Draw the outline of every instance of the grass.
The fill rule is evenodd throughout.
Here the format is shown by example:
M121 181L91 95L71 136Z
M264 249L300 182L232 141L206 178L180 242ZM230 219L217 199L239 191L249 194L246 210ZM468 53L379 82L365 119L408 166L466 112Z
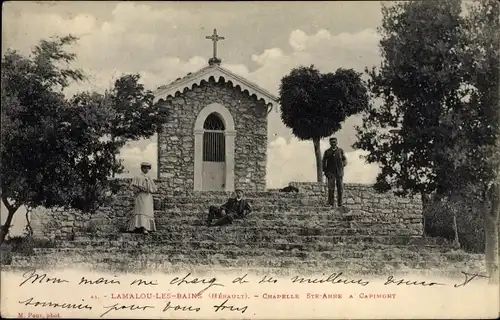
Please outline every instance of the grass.
M12 255L16 254L19 255L25 255L29 256L34 254L34 248L55 248L55 242L51 240L45 239L39 239L28 236L17 236L9 239L4 242L0 247L0 265L10 265L12 261Z
M444 253L444 256L449 260L447 261L459 262L467 261L468 257L467 253L462 250L455 250L453 251L452 251Z

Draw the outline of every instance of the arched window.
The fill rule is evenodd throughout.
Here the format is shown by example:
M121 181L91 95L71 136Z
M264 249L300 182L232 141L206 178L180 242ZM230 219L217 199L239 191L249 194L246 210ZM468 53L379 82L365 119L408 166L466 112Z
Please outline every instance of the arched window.
M205 120L203 128L206 130L215 130L222 131L225 129L224 124L222 120L216 113L211 113Z
M223 122L221 118L215 113L211 113L206 119L203 126L204 130L203 139L203 161L216 162L225 162L225 140L224 131L225 127Z

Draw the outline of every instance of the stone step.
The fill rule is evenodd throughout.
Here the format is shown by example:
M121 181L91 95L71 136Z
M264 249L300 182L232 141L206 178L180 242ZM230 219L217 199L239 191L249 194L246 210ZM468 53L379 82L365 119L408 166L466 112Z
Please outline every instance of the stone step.
M254 198L245 198L252 205L288 205L292 206L307 205L314 205L327 206L328 204L326 199L317 197L286 198L269 198L258 197ZM222 205L229 199L226 197L213 196L203 197L177 197L175 198L158 196L154 199L160 203L165 205L170 204L194 204L207 206L214 205ZM123 200L128 199L129 201L134 198L123 198ZM354 204L354 201L348 201Z
M285 200L292 199L302 199L306 198L313 199L327 199L326 189L324 193L305 193L301 192L297 193L287 193L272 191L247 191L243 194L245 199L281 199ZM230 192L188 192L190 191L169 192L169 190L163 190L152 196L159 198L175 199L188 198L194 199L215 198L226 199L234 195ZM371 193L367 193L366 191L361 192L357 192L344 188L344 199L355 198L365 200L379 199L392 200L397 198L402 203L410 203L412 199L408 198L395 197L391 192L380 194L375 192ZM120 195L123 196L131 196L134 194L130 191L126 191ZM414 198L418 201L419 197Z
M299 186L299 192L297 193L289 192L291 193L280 192L276 189L269 189L264 191L244 190L244 198L289 198L312 197L326 197L326 189L322 192L316 192L312 193L308 192L301 192ZM226 198L233 195L233 192L219 191L172 191L168 189L162 189L157 193L175 198L182 197L192 197L196 198L205 197L222 197ZM360 196L365 199L372 198L380 199L395 198L393 194L389 192L387 193L367 192L367 186L361 186L361 190L358 186L353 186L350 184L345 184L344 189L344 197ZM402 200L404 203L405 201L409 202L409 197ZM133 194L130 190L125 192L128 194ZM415 199L420 199L417 195Z
M382 251L365 250L364 252L329 251L311 252L296 250L278 250L266 248L255 248L247 249L239 247L236 245L227 245L223 244L216 248L209 248L209 246L194 246L184 245L182 242L171 243L167 246L151 248L152 247L134 247L130 246L122 247L89 247L67 248L34 248L35 254L50 254L63 253L94 254L103 256L109 254L116 254L120 253L124 255L134 256L145 255L151 257L164 257L170 255L182 255L188 257L207 258L219 256L234 259L245 257L272 257L276 258L285 257L292 257L314 259L358 258L366 258L385 259ZM410 257L421 257L417 252L405 251L400 254ZM357 257L351 256L351 254L359 255ZM379 257L375 256L383 255Z
M343 229L347 229L354 228L365 231L368 230L396 230L390 223L358 223L346 221L302 221L270 220L266 221L252 220L242 222L234 222L242 226L249 228L262 228L268 226L294 228L311 228L320 227L332 229L334 228ZM192 227L198 227L203 225L206 223L205 219L183 219L177 218L176 220L160 218L155 220L158 232L163 232L162 229L166 226L174 224ZM126 226L129 219L120 219L108 224L103 223L103 226L119 225Z
M391 211L379 212L372 210L367 210L349 209L343 212L336 210L324 210L310 211L309 209L303 208L286 209L281 209L268 210L264 209L254 210L248 215L248 218L254 218L273 219L282 217L286 217L288 219L307 220L322 219L340 219L344 220L353 219L360 219L364 218L369 219L399 218L400 214ZM160 210L155 210L155 216L208 216L208 210L196 210L185 208L174 208L176 209ZM413 219L421 221L422 219L422 214L410 212L405 215L405 219Z
M66 264L73 266L83 263L90 263L94 265L106 264L115 269L136 267L141 269L154 266L157 270L174 264L224 266L236 268L241 267L258 267L262 268L275 267L318 267L318 271L330 268L337 270L347 270L356 265L365 267L373 272L388 267L392 269L411 268L441 268L449 266L460 267L462 270L476 266L481 263L480 259L465 259L460 262L444 260L439 257L423 259L401 258L391 260L386 258L338 258L334 255L323 254L322 256L305 255L289 256L275 252L270 253L262 252L236 251L223 254L217 251L211 250L198 251L196 255L190 255L182 250L164 250L161 254L134 251L118 250L112 252L93 249L86 250L82 249L55 250L47 249L32 256L13 256L13 265L20 265L24 263L33 265L54 266L62 266Z
M329 207L319 207L315 206L290 208L275 206L271 208L261 207L255 208L246 219L260 219L271 220L278 219L301 220L355 220L366 221L381 220L402 221L401 213L397 213L387 209L376 210L372 209L363 210L350 208L342 209L332 209ZM186 217L190 216L197 217L207 217L208 213L208 208L195 208L191 205L186 205L186 207L176 206L166 209L155 209L155 217ZM404 215L405 221L412 218L414 222L422 222L422 213L410 211ZM133 205L117 211L119 217L128 217L133 209ZM112 209L106 209L105 212Z
M255 211L248 215L243 221L252 221L254 220L261 221L265 220L270 221L284 220L285 221L335 221L380 222L390 221L392 223L403 220L399 218L396 214L388 213L372 213L362 212L353 210L345 213L329 212L302 213L295 211L270 212L266 211ZM177 219L179 218L190 219L194 218L199 219L206 219L208 216L208 212L184 210L155 210L154 214L156 219ZM116 217L105 217L95 216L92 220L105 220L114 221L114 219L126 219L130 217L131 211L122 211L123 215ZM422 215L418 214L409 214L405 216L405 222L422 223Z
M346 206L346 209L340 209L325 205L297 205L275 204L271 205L255 204L251 204L252 212L265 213L279 213L300 214L312 214L317 213L322 214L347 213L351 210L356 210L356 205L353 209ZM208 212L208 209L211 205L195 203L164 203L155 207L155 210L169 212L182 212L186 211L191 212ZM213 204L217 206L221 204Z
M288 203L278 204L269 204L251 203L252 211L274 212L272 211L300 210L300 212L333 211L339 211L339 209L335 207L328 205L324 204L302 205L286 204ZM205 203L186 203L168 202L164 202L162 209L157 210L173 210L177 209L203 211L207 211L210 206ZM224 203L216 203L211 205L219 206Z
M263 232L258 234L254 234L221 232L214 233L200 232L182 232L160 233L153 233L145 236L140 234L120 233L116 234L80 233L75 233L75 240L107 239L111 240L128 241L142 241L143 245L158 246L163 246L175 241L183 242L194 241L210 241L238 243L253 242L286 243L301 243L305 244L314 243L349 244L364 244L368 245L373 244L406 245L419 240L421 236L406 236L396 235L392 236L378 235L340 235L336 234L322 235L301 235L286 233L284 234L270 233Z
M286 198L263 198L265 197L245 198L252 205L264 205L268 206L275 205L302 206L328 206L326 198L320 197L308 197ZM227 201L228 197L213 196L191 197L166 197L158 195L154 198L156 203L161 205L176 204L194 204L206 206L215 205L221 205ZM370 199L366 201L355 201L354 198L349 197L345 197L344 202L347 206L352 205L365 205L367 206L381 209L387 206L390 202L389 200L384 198ZM400 208L421 208L414 204L410 203L400 203ZM126 197L120 197L120 201L132 201L133 197L128 196Z
M330 210L326 209L322 210L318 207L310 207L318 210L312 211L308 208L273 208L272 210L261 208L253 211L246 217L250 219L254 218L261 219L274 219L284 217L288 219L304 220L325 219L340 219L344 220L365 219L383 219L388 217L392 218L398 218L399 214L391 211L379 212L371 210L347 209L342 211L338 210ZM169 209L159 209L154 211L155 216L165 216L178 217L189 216L206 217L208 214L208 209L204 210L198 210L190 208L177 207ZM408 212L405 216L406 219L422 220L422 214L418 213ZM124 216L128 216L134 208L131 207L130 209L121 211Z
M407 229L411 227L417 227L421 225L421 220L415 218L415 222L411 225L400 223L395 223L388 221L383 221L382 218L369 221L364 220L362 221L350 220L352 217L316 217L312 219L303 218L301 219L290 219L286 216L266 215L268 216L249 216L243 220L236 220L232 224L248 227L266 227L266 226L295 228L304 227L345 228L370 229L396 229L400 230ZM207 219L206 215L200 215L196 216L192 215L167 217L156 213L155 218L155 222L158 228L168 225L199 226L205 225ZM94 223L104 226L119 225L125 226L128 223L129 217L118 217L112 220L105 218L95 218Z
M308 219L337 219L346 217L350 217L359 219L366 218L384 218L388 217L395 218L400 216L400 214L388 209L377 210L369 209L363 210L346 207L345 209L333 209L330 207L316 207L311 206L307 207L298 207L294 208L280 207L267 208L263 207L253 209L248 218L257 217L262 217L268 219L278 218L284 216L291 219L299 219L303 220ZM208 208L203 210L199 210L187 207L179 207L155 210L155 214L161 215L178 216L206 216L208 213ZM404 215L406 219L417 219L422 220L422 213L410 211Z
M191 250L208 249L223 252L230 250L253 249L268 249L272 250L321 252L325 251L336 252L343 254L351 252L363 256L364 252L372 253L375 252L392 252L397 253L401 252L414 253L416 252L422 255L429 254L438 254L450 252L450 248L434 245L428 245L424 246L418 245L394 245L372 244L354 244L340 245L326 242L318 243L291 243L269 242L253 242L249 241L244 243L232 242L223 243L214 241L189 241L185 242L173 241L159 248L160 251L162 247L177 248L183 248L186 250ZM58 243L58 247L65 248L130 248L140 246L142 247L144 243L143 239L131 240L113 240L93 239L83 240L79 240L69 241ZM148 248L154 248L149 245Z
M306 199L313 200L317 200L326 201L327 198L326 193L324 196L320 195L311 195L298 193L298 194L269 193L260 193L246 193L244 197L247 200L251 201L268 200L272 200L289 201ZM154 198L173 202L188 200L187 202L191 202L199 200L203 201L208 200L219 200L220 202L224 202L233 195L229 194L205 193L197 194L181 194L176 196L169 194L162 194L158 193L153 195ZM120 197L125 198L133 196L132 194L117 195ZM352 196L346 195L345 198L353 198Z
M311 197L317 196L317 194L303 193L304 192L293 193L279 192L276 190L268 190L264 191L245 191L244 194L245 198L297 198L306 196ZM170 197L214 197L212 196L227 197L232 196L233 192L229 192L221 191L222 192L214 191L177 191L169 194ZM380 196L379 194L374 196Z
M216 257L222 257L230 259L238 259L248 257L266 257L274 259L285 257L293 257L302 259L317 260L353 259L358 258L368 259L374 261L404 261L408 260L419 261L444 261L463 262L471 258L466 254L458 254L451 252L427 249L425 253L413 250L381 249L368 249L360 251L343 250L310 252L297 250L280 250L265 248L244 249L236 245L221 244L216 248L210 246L196 245L190 247L188 244L177 242L165 247L158 247L154 248L146 247L89 247L67 248L34 248L35 254L66 254L97 255L103 257L107 255L115 255L120 254L131 257L146 256L153 258L162 258L166 259L167 256L181 255L185 257L202 258L210 259Z
M283 238L291 236L303 237L306 236L357 236L419 236L418 231L409 229L389 228L382 229L360 228L334 228L319 226L321 227L286 227L268 226L263 227L247 226L243 223L234 223L236 224L220 227L216 226L208 227L203 225L199 226L183 225L173 224L157 225L157 231L148 236L155 238L175 239L177 237L196 240L215 239L219 241L229 241L235 239L248 239L252 238L259 239L263 241L270 241L276 238ZM109 234L106 230L103 231L90 233L97 237ZM81 235L83 232L79 232L75 235Z
M275 212L253 212L244 219L236 219L232 225L222 227L230 233L234 228L245 227L254 229L246 230L251 232L264 228L291 228L292 233L301 228L322 228L329 229L328 232L336 232L331 229L338 229L349 234L359 232L366 235L375 234L390 235L400 233L404 235L420 235L422 228L422 216L418 214L406 214L404 220L396 214L363 213L357 210L346 212L335 211L311 213L299 213L295 211ZM159 234L166 232L172 228L186 227L185 232L196 232L207 230L206 223L208 213L176 209L168 211L155 210L155 220ZM92 217L92 223L85 228L103 233L114 233L124 231L130 217L130 210L117 211L124 216L115 216L98 214ZM71 219L61 220L61 226L69 226L73 223ZM211 227L217 229L221 227Z

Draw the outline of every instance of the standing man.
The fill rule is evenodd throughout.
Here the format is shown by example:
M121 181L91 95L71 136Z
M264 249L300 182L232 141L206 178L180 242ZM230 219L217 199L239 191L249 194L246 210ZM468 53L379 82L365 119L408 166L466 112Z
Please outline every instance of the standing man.
M342 198L343 192L343 182L344 168L347 164L347 160L344 153L342 149L337 147L337 138L331 137L329 140L330 144L330 148L326 150L323 156L323 171L327 179L328 193L328 201L329 205L335 206L335 187L337 187L337 198L338 207L343 207L343 202Z
M219 226L223 225L232 224L234 219L242 219L248 215L253 210L247 200L243 199L243 192L240 188L235 191L236 197L228 199L226 203L220 207L212 206L209 208L209 212L207 221L207 225L210 226L213 219L218 219L213 226Z
M135 197L133 216L131 218L128 224L128 231L138 233L147 234L150 232L156 231L156 227L154 217L154 213L153 198L152 193L157 193L157 188L152 179L147 174L151 168L151 164L147 162L143 162L141 165L141 174L133 178L131 185L134 191Z

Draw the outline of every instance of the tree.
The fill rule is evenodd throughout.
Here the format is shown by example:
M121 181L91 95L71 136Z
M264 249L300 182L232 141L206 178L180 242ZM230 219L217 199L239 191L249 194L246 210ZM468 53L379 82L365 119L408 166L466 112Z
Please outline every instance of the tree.
M465 72L461 66L459 49L463 41L461 29L460 0L449 0L436 2L411 1L391 6L382 7L383 19L379 32L382 36L380 46L383 60L379 69L366 70L370 78L368 85L372 98L382 101L380 106L371 106L364 115L362 127L356 127L358 140L352 147L368 151L367 161L371 163L379 163L382 169L375 184L375 189L382 192L394 189L397 195L417 194L421 195L425 211L429 205L443 197L450 186L449 176L446 172L446 157L443 152L450 141L449 128L443 124L443 116L463 106L459 93ZM455 244L459 247L458 232L455 227Z
M111 126L110 129L111 141L124 145L129 141L133 141L142 138L148 138L162 130L162 125L168 121L168 110L164 104L154 103L154 96L151 91L145 89L143 85L139 83L140 77L137 73L130 75L123 75L115 81L114 87L110 91L106 93L106 99L114 113L114 117L110 121Z
M491 0L475 7L468 16L461 17L461 2L457 0L447 0L436 2L411 1L383 8L383 23L379 31L382 35L381 45L383 60L380 69L368 71L370 79L368 83L372 97L382 99L381 106L369 108L364 114L363 125L357 128L358 141L353 146L369 151L368 162L378 162L382 168L375 186L380 192L395 189L397 194L420 193L425 200L431 193L435 199L448 201L455 216L461 208L457 204L465 200L480 201L489 208L483 212L491 212L485 220L487 269L493 282L498 275L498 262L494 262L495 251L498 260L498 231L490 230L498 225L498 184L496 178L498 174L498 83L498 5ZM391 127L399 130L386 132Z
M64 127L62 134L72 137L77 137L71 146L68 161L74 159L72 170L68 170L67 175L71 174L71 192L72 196L70 206L85 212L93 212L107 200L106 193L115 186L107 178L113 173L119 173L123 172L123 166L115 161L115 155L119 150L122 144L109 138L112 130L112 121L115 117L114 110L110 108L104 96L97 93L84 92L74 96L71 100L66 122L72 125ZM63 140L64 144L69 142Z
M455 164L457 168L462 169L467 168L468 170L456 170L456 174L472 189L471 194L483 203L482 211L485 235L485 254L487 270L492 283L499 283L499 236L500 184L499 178L500 168L500 37L498 31L500 27L500 5L498 1L490 0L477 1L468 7L470 13L465 20L464 26L467 42L464 52L464 64L469 71L468 86L472 88L469 92L471 97L470 102L470 112L462 116L466 130L461 130L460 143L463 147L468 147L470 151L461 157L455 158Z
M359 74L351 69L344 69L340 68L334 73L321 74L314 66L295 68L281 80L279 99L281 106L281 118L285 125L292 129L292 133L301 140L312 140L316 157L317 181L323 182L322 165L322 157L320 149L320 139L331 135L341 129L341 125L348 117L368 108L368 97L366 88Z
M383 61L379 69L366 70L370 78L368 85L372 98L382 101L380 106L371 106L364 114L362 126L356 128L358 140L353 147L368 151L367 161L371 163L380 163L382 169L375 186L378 191L386 191L394 187L400 195L411 193L429 194L440 188L438 173L439 154L436 152L446 141L440 121L442 114L456 107L460 102L456 94L461 84L462 74L459 57L456 51L460 43L460 0L454 0L433 2L415 1L405 2L382 9L383 21L379 31L382 36L380 44ZM399 130L389 131L395 128Z
M1 230L1 241L5 238L11 223L14 214L21 205L35 206L45 200L44 191L29 187L42 182L47 160L56 155L55 149L47 147L45 152L40 152L45 138L50 139L54 130L58 113L64 107L65 101L60 89L65 87L68 83L68 79L77 80L83 79L83 74L77 70L56 68L55 62L68 62L74 59L74 55L64 52L62 47L75 41L74 37L67 37L54 41L42 41L33 49L33 57L29 59L25 58L14 51L8 50L2 60L2 133L1 137L2 149L2 200L8 210L8 215L5 223ZM47 189L46 193L54 192Z
M68 67L76 55L65 51L65 47L75 42L76 38L69 36L48 41L44 40L34 47L32 56L25 57L9 49L2 58L2 115L1 150L2 154L1 171L1 194L2 200L8 211L7 218L0 231L0 242L3 242L10 228L13 217L19 207L25 206L29 209L41 206L48 208L57 206L72 207L89 210L92 206L88 204L83 208L78 203L77 199L97 181L103 186L108 178L100 172L97 174L81 164L92 159L103 170L108 170L113 159L106 155L116 152L116 147L101 141L101 134L109 130L109 113L106 108L100 111L92 104L70 104L63 95L63 91L71 81L79 81L85 78L81 71ZM91 203L96 199L87 198Z

